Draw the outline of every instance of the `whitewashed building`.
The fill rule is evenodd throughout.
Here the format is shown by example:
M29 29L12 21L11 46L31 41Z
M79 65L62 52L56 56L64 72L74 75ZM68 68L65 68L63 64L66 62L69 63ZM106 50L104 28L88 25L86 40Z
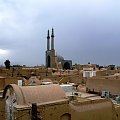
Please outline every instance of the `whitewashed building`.
M91 77L96 76L96 71L92 68L83 68L83 77Z

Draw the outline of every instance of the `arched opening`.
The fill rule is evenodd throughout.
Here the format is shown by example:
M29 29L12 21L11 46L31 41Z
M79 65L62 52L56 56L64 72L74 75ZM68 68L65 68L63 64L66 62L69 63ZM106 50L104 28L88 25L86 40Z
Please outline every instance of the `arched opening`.
M67 113L63 114L60 118L60 120L71 120L71 114Z
M47 67L50 67L50 56L48 54L47 59Z
M70 65L69 62L65 62L63 68L63 69L67 69L65 70L70 69Z

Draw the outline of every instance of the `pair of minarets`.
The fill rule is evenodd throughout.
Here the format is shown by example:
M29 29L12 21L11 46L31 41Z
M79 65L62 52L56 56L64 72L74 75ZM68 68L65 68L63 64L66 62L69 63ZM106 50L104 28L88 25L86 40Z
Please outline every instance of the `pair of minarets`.
M51 50L54 50L54 29L52 28L51 41ZM47 38L47 49L49 52L50 48L50 38L49 31L48 29Z

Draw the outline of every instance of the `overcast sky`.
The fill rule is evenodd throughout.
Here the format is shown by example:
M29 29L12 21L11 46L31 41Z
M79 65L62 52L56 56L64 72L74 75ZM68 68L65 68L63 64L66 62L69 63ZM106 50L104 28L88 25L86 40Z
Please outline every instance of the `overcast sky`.
M102 65L106 65L113 64L120 65L120 5L120 0L0 0L0 65L4 65L4 61L8 58L11 62L11 64L29 65L30 66L45 64L45 60L46 40L47 30L50 29L50 33L53 26L55 32L55 47L57 54L61 55L66 59L71 59L75 63L85 64L89 62L98 64Z

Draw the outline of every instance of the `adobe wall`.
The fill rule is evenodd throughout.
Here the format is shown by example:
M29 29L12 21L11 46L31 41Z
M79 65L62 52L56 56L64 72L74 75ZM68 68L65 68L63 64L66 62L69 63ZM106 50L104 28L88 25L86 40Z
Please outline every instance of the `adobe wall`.
M118 115L118 120L120 120L120 106L118 107L116 107L116 111Z
M100 76L113 75L116 73L120 72L120 70L100 70L96 72L96 76Z
M108 79L104 78L101 78L97 77L99 78L95 77L97 78L92 78L87 80L86 84L86 88L88 88L88 90L96 92L99 92L103 90L107 90L111 92L110 93L113 95L116 95L120 93L120 79L116 79L106 78Z
M79 83L80 84L82 82L83 78L78 76L71 76L70 79L71 84L72 83L77 83L75 84Z
M91 104L89 103L87 103L85 104L86 103L74 105L71 104L70 106L71 108L71 112L72 116L71 120L113 120L113 111L111 102L104 102L98 103L100 102L96 103L98 102ZM115 118L114 120L116 120Z
M97 100L99 101L94 100L96 101L92 101L94 102L89 101L78 103L74 103L74 102L69 104L68 101L55 102L49 103L44 103L38 104L37 110L38 112L38 117L41 118L43 119L41 120L67 120L65 119L61 119L61 115L62 116L65 114L69 114L71 116L71 120L120 120L120 107L116 109L117 113L118 113L118 117L116 117L116 113L113 108L113 104L109 101L105 100L101 101ZM16 119L23 120L30 120L31 118L31 108L24 108L17 110L14 114ZM4 117L1 117L1 119L0 120L5 120ZM3 115L0 114L0 115L1 116Z
M54 105L44 105L46 106L42 105L38 107L38 110L40 113L39 118L40 116L40 115L44 117L43 118L42 120L62 120L60 118L63 114L68 113L69 113L69 104L67 103L55 104L54 102Z
M3 99L1 97L0 99L0 120L5 120L5 104Z
M5 85L5 78L4 77L0 77L0 90L3 90Z
M18 84L18 80L23 79L19 77L7 77L5 80L5 86L9 85L10 84Z
M74 111L73 115L71 120L113 120L112 117L111 111L107 108L108 109L98 110L91 111L85 112L80 112L82 113L76 112Z
M61 120L60 118L63 114L68 113L69 113L69 107L68 102L64 102L66 101L62 102L58 102L42 104L38 104L37 107L38 115L37 113L38 118L42 118L42 120ZM19 119L18 118L20 119L18 120L30 120L31 118L31 108L27 108L29 109L25 109L17 110L18 111L14 112L15 118Z
M79 84L83 82L81 81L85 81L84 78L81 77L77 75L75 76L70 76L62 77L60 81L60 84L70 82L70 83L74 83Z
M14 112L14 115L16 119L21 120L31 120L31 110L30 109L26 110L28 109L24 109Z

